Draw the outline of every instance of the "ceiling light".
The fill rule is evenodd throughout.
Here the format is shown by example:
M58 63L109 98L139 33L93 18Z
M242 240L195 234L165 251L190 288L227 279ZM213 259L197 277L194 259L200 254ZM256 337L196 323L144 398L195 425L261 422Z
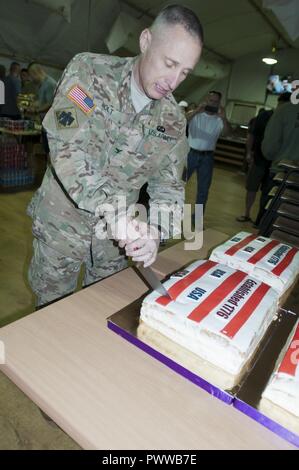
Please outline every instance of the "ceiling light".
M265 57L261 60L268 65L272 65L277 64L278 61L276 57L276 46L273 46L272 49L271 54L270 54L266 57Z
M277 59L276 59L272 57L266 57L261 60L268 65L273 65L277 63L278 62Z

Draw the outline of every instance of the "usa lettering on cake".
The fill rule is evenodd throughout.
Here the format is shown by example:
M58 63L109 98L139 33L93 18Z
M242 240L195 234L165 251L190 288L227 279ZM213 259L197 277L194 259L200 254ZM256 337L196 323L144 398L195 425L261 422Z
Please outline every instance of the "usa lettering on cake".
M193 372L212 383L224 389L231 389L239 382L248 369L260 342L272 321L277 311L279 295L273 288L243 272L210 260L200 260L187 267L181 277L173 276L163 284L172 298L164 297L154 291L144 299L141 310L138 337L162 352L166 351L168 356Z

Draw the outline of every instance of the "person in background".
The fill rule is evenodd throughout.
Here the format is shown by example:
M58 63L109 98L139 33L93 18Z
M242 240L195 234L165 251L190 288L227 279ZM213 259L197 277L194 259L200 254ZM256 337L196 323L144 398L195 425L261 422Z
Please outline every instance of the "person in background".
M32 80L38 87L37 97L37 101L33 105L31 109L27 111L34 115L39 115L42 120L51 106L53 102L57 83L52 77L50 77L40 65L36 63L31 63L28 67L28 71L29 75Z
M4 65L0 64L0 82L2 82L0 85L1 85L0 92L0 118L1 116L1 110L5 100L4 91L4 81L6 74L6 70Z
M39 116L41 122L51 107L53 102L57 83L52 77L50 77L40 65L36 63L31 63L28 67L28 71L29 75L33 82L37 87L37 100L33 103L32 107L27 109L27 114L33 116ZM44 129L42 129L41 137L42 141L42 145L46 154L46 158L47 160L50 151L48 141L47 135Z
M214 153L217 142L220 135L225 136L231 134L231 127L227 120L225 111L221 104L222 93L216 91L210 91L205 102L201 103L194 109L187 112L186 116L188 123L188 141L191 148L188 155L186 181L188 181L195 170L197 173L197 189L196 204L202 204L204 211L207 202L209 189L211 184L214 164ZM193 224L195 221L195 214L193 214Z
M188 114L194 111L197 107L196 103L193 102L189 104L186 111Z
M298 118L299 106L290 103L291 93L287 92L280 95L278 99L278 105L267 125L261 146L261 150L266 160L269 160L270 169L266 180L263 185L260 203L259 212L255 222L255 227L258 227L265 213L265 209L269 200L269 194L274 185L274 175L279 171L278 164L281 160L289 160L294 161L299 160L299 120Z
M4 65L0 64L0 80L3 81L6 75L6 69Z
M21 91L21 80L20 75L21 67L19 63L17 62L12 62L10 68L10 72L9 76L14 84L16 91L16 92L18 95Z
M21 93L24 94L30 94L37 95L38 87L31 79L29 74L28 69L24 68L21 71L20 78L21 76Z
M20 69L20 65L16 62L12 62L10 68L10 72L8 76L4 77L5 97L5 103L1 107L1 117L7 117L14 120L21 118L20 111L17 104L17 97L21 90Z
M183 100L178 103L178 104L184 113L186 113L187 112L188 104L185 100Z
M255 121L256 123L257 116L256 116L251 119L250 120L248 124L248 129L246 138L245 149L245 154L243 162L241 174L243 174L247 175L248 172L251 164L252 164L253 160L253 145L254 141L253 132ZM258 113L258 115L264 111L265 111L265 108L261 108Z
M248 136L246 144L246 157L249 164L249 171L247 176L246 185L245 213L235 219L239 222L252 222L250 215L251 209L255 201L258 189L261 187L267 178L269 170L269 162L264 157L261 150L261 145L266 127L269 120L273 113L273 111L262 108L257 117L252 119L249 124Z

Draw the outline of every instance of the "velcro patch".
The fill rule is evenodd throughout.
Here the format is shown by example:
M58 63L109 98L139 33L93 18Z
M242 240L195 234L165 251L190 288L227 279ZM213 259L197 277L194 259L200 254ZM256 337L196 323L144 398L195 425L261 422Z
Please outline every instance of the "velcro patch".
M93 98L88 94L78 85L74 85L70 90L67 95L68 100L69 99L77 106L86 114L90 114L93 110L95 106L94 103Z
M78 122L76 110L74 107L70 107L61 109L55 111L56 125L57 129L63 129L78 128Z

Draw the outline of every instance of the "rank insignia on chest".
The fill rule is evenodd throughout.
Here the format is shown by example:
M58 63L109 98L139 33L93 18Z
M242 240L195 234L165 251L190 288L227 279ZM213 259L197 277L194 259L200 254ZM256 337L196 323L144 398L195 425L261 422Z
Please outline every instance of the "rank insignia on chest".
M78 128L78 121L76 111L76 109L72 107L68 108L65 108L57 110L55 112L56 123L57 129L61 129Z
M68 100L69 99L77 106L86 114L90 114L93 110L95 106L94 103L93 98L82 89L79 85L74 85L70 90L67 95Z

